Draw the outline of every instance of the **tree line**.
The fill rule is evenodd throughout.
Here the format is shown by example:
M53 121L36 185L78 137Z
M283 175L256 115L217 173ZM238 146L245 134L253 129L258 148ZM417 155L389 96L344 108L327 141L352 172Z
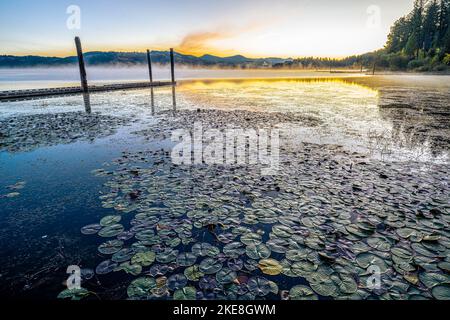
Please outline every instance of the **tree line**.
M360 68L371 69L376 63L376 67L396 71L401 70L424 71L439 71L448 70L450 65L450 30L449 26L450 8L450 0L416 0L412 11L407 15L397 20L391 28L387 43L384 48L377 51L361 55L348 57L343 59L316 58L314 57L300 58L280 64L274 65L275 68L292 67L323 69L330 68Z

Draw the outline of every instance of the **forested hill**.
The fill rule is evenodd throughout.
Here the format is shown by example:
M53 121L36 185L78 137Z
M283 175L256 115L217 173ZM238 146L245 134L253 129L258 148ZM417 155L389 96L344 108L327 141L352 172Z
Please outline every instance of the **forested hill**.
M406 16L401 18L392 26L385 49L380 54L380 59L379 63L383 66L393 69L416 69L423 71L430 71L443 69L450 64L450 30L449 26L450 10L450 0L416 0L414 7L412 12Z

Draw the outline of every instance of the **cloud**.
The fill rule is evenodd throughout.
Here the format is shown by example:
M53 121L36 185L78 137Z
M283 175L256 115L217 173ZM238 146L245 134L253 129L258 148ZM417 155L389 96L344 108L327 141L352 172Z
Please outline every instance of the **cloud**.
M177 51L182 53L196 55L202 55L206 53L221 55L227 55L236 54L237 51L228 47L227 49L221 48L218 42L236 38L246 33L252 32L261 29L262 26L267 26L267 24L259 23L255 23L255 22L243 27L235 27L233 28L224 26L217 28L213 31L200 31L191 33L185 36L176 48Z

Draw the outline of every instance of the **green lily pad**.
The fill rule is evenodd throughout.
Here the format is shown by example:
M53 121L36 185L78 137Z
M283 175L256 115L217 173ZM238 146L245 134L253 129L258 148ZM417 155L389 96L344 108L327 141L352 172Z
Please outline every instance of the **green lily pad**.
M120 224L115 224L105 227L99 231L98 235L102 237L108 238L109 237L114 237L120 234L124 231L124 227Z
M371 266L376 266L380 268L380 272L383 273L388 269L388 267L385 261L380 257L374 254L367 252L363 253L361 253L357 255L356 260L357 264L362 268L366 269L370 267Z
M270 250L267 246L263 244L258 244L260 245L250 245L246 247L246 252L247 256L251 258L256 260L268 258L271 254Z
M155 261L156 255L155 253L151 251L146 251L148 252L139 252L134 255L131 259L131 263L140 265L144 267L150 266Z
M172 290L176 290L185 287L188 281L188 280L184 274L175 274L168 278L167 283L167 287Z
M192 300L190 301L196 300L196 291L195 287L185 287L181 289L179 289L174 292L173 299L178 301L187 300Z
M186 252L178 255L177 260L178 265L182 266L183 267L187 267L191 266L195 264L197 260L197 256L195 254L187 252Z
M194 265L185 269L184 274L187 278L188 280L193 281L195 282L200 280L205 274L202 272L200 270L198 265Z
M247 286L250 293L256 296L262 297L267 295L271 292L272 288L270 284L270 281L262 277L254 277L249 279Z
M156 282L154 278L146 277L141 277L131 282L131 283L128 287L127 292L128 296L133 299L140 299L149 297L151 294L151 290L155 288L156 288Z
M450 283L450 276L439 273L425 272L423 272L419 274L419 278L422 283L428 288L432 288L437 285L448 283Z
M111 240L102 244L98 247L98 251L103 254L113 254L117 252L122 249L124 243L122 242L124 241L116 240Z
M292 288L289 292L289 296L290 300L318 300L318 297L311 288L308 287L303 285L297 285Z
M172 262L176 260L178 255L178 250L175 250L171 248L166 248L164 251L156 254L156 260L161 263L168 263Z
M131 259L131 258L134 254L135 253L133 249L129 248L124 248L114 254L113 255L111 259L112 261L120 263Z
M229 244L228 244L223 247L223 252L227 257L234 258L238 258L246 252L246 250L243 244L238 242L234 242Z
M446 284L440 285L434 286L431 292L434 298L440 300L450 300L450 284L446 283Z
M236 272L228 268L222 268L221 270L217 272L216 276L216 280L220 283L223 284L227 284L233 282L237 277L237 276Z
M206 258L201 262L199 266L199 270L205 274L214 274L218 272L218 271L222 269L222 264L221 262L216 260L217 259L210 258Z
M117 215L108 215L110 216L106 216L100 220L100 225L104 227L111 226L115 224L119 224L117 223L121 221L121 216Z
M131 264L131 263L127 261L119 265L115 270L116 271L123 271L127 273L135 276L139 275L142 271L142 266L138 264Z
M85 226L81 228L81 233L85 235L90 235L97 234L102 228L103 227L99 224L92 224Z
M262 240L261 241L262 236L256 233L248 233L243 235L242 235L240 239L242 243L243 243L248 246L253 245L257 245L261 244Z
M90 294L88 290L83 288L78 288L80 289L66 289L59 293L60 294L56 297L59 299L63 299L80 300L84 298Z

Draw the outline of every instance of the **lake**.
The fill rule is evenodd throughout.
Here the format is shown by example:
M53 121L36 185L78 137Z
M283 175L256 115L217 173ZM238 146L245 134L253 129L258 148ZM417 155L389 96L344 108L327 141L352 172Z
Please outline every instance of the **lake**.
M449 295L450 151L450 76L386 75L372 76L345 74L251 71L205 71L179 70L178 86L90 94L0 103L0 258L0 296L17 298L52 299L59 297L93 299L293 299L443 299ZM0 90L77 84L76 71L60 70L50 77L42 70L0 71ZM145 79L145 70L124 70L91 75L94 83ZM68 292L65 285L69 265L81 268L82 290ZM156 74L163 80L170 72L161 67Z

